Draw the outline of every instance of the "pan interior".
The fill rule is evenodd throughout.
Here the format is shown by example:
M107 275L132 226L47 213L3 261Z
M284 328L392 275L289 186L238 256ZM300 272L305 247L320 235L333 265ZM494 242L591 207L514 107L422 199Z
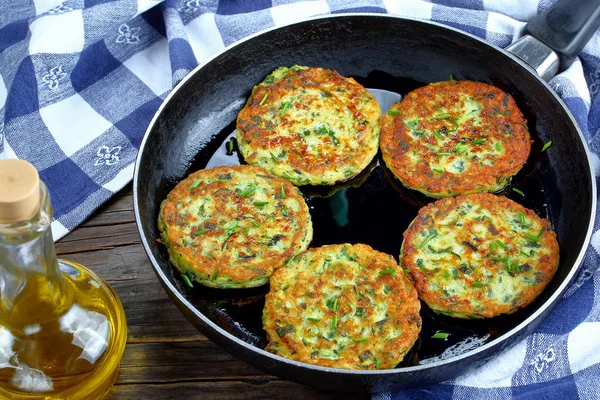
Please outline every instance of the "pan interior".
M254 86L276 67L297 64L330 68L355 79L366 87L389 91L402 95L425 84L453 77L490 83L511 94L526 117L533 142L528 162L511 183L524 192L524 197L508 188L502 193L551 221L561 248L561 264L553 281L533 304L515 314L487 320L468 321L435 315L424 305L422 333L412 352L399 367L430 363L463 353L504 335L540 308L567 278L584 244L593 209L591 174L584 146L571 118L548 88L525 68L501 52L470 37L438 26L416 21L374 16L346 16L302 23L269 32L240 44L216 57L190 77L173 94L149 129L138 160L135 193L143 238L155 265L167 277L166 290L177 290L200 312L215 324L243 341L262 349L266 343L261 324L262 307L268 287L240 290L218 290L201 287L187 288L169 263L166 250L154 240L159 237L156 222L160 203L175 185L188 174L202 168L243 162L236 152L228 153L226 144L235 127L235 119ZM366 171L350 181L332 187L302 188L310 208L314 224L314 239L310 247L336 243L366 243L397 258L404 231L419 209L432 200L402 186L383 165L378 156ZM447 340L431 339L436 330L451 333ZM541 152L542 145L550 140L554 143L548 151Z

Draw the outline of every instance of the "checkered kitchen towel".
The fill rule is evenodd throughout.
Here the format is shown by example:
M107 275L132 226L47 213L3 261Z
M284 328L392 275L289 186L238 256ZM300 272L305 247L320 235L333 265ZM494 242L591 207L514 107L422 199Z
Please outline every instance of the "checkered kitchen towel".
M364 0L325 0L305 1L283 0L168 0L164 2L148 0L19 0L0 2L0 156L24 158L34 163L51 192L55 215L53 230L57 239L76 227L99 206L131 180L136 153L147 125L168 91L192 69L226 46L259 30L294 22L316 15L345 12L373 12L428 19L462 29L504 48L518 37L527 21L551 5L552 0L437 0L434 4L420 1ZM424 388L374 396L377 399L447 398L466 399L491 398L600 398L600 294L600 273L595 273L599 264L600 232L597 220L591 246L577 281L554 312L535 333L479 370L452 381ZM573 112L590 145L597 175L600 168L600 78L600 36L598 32L569 70L552 79L551 84Z

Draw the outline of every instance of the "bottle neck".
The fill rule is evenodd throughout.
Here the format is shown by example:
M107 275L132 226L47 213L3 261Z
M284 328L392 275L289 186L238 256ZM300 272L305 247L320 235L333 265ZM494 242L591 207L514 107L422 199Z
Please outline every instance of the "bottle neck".
M29 220L10 224L0 224L0 321L2 325L27 324L28 315L36 314L26 311L41 307L50 310L62 310L66 305L64 291L65 281L60 271L58 264L50 226L52 218L52 211L47 190L43 182L40 186L40 194L41 198L39 211Z

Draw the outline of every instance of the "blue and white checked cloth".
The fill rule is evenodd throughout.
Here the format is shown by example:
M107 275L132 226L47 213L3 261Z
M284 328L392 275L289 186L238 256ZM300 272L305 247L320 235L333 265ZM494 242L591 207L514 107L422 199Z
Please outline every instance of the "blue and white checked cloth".
M192 69L226 46L257 31L298 21L317 15L345 12L376 12L432 20L464 30L504 48L520 35L526 22L551 5L553 0L438 0L434 2L378 0L322 0L306 1L284 0L168 0L164 2L147 0L23 0L12 2L0 1L0 157L26 159L35 164L50 190L54 207L53 232L57 239L76 227L98 207L131 180L136 153L147 125L166 94ZM558 307L534 334L479 369L451 381L419 389L376 395L373 399L407 399L442 398L462 399L559 398L600 399L600 271L600 223L597 217L592 242L576 284L571 287ZM575 116L589 143L597 177L600 170L600 33L596 33L577 62L550 82Z

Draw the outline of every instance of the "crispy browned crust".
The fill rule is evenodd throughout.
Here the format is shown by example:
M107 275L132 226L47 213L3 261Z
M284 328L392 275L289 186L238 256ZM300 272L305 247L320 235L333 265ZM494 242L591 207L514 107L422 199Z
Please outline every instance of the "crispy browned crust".
M510 95L491 85L469 81L447 81L424 86L411 92L401 101L393 106L383 119L380 146L385 164L403 184L432 197L437 197L499 190L524 166L530 151L530 138L525 119ZM481 126L475 126L472 120L466 120L457 127L451 118L439 118L447 110L466 105L460 95L466 95L483 107L480 112ZM441 161L450 163L462 159L466 166L464 172L449 171L434 167L435 163ZM419 125L412 130L403 121L408 117L419 118ZM422 132L421 136L415 138L411 131ZM501 151L496 150L495 142L501 142ZM467 147L455 148L459 142L464 143ZM458 120L457 110L449 113ZM440 157L438 153L451 153ZM412 161L416 157L418 162Z
M158 223L162 241L169 251L171 261L182 273L191 272L195 280L207 286L222 288L237 288L258 286L267 283L272 272L282 266L293 254L306 249L312 238L312 225L308 208L299 190L286 180L272 175L262 168L246 165L242 166L224 166L201 170L193 173L179 183L162 203ZM255 193L245 195L235 185L255 184ZM256 203L259 192L270 204L258 207ZM263 234L268 230L278 235L275 241ZM203 199L211 199L200 211ZM280 243L286 243L286 248L280 248Z
M367 90L353 79L341 76L338 72L321 68L292 67L277 70L254 89L246 104L237 117L237 138L240 150L248 163L266 168L272 173L285 178L297 185L328 185L348 179L356 175L366 167L376 154L378 149L381 112L375 100ZM316 132L314 127L323 122L329 124L331 131ZM317 138L317 146L311 148L307 139L309 135L311 139ZM290 102L289 108L282 109L285 102ZM280 151L286 154L279 157Z
M549 221L539 217L532 211L506 198L489 194L472 194L464 196L445 198L423 207L405 232L401 253L401 264L410 270L412 279L421 299L437 312L460 318L486 318L512 313L530 304L546 287L556 272L559 260L559 246ZM474 212L461 215L470 204ZM514 291L510 297L504 290ZM525 235L535 239L532 243ZM492 244L499 239L501 243Z
M385 369L395 367L414 344L421 330L420 303L408 277L391 256L374 250L369 246L361 244L342 244L310 249L295 258L291 263L275 272L271 279L271 289L266 299L262 323L269 340L267 351L302 362L323 366L348 369Z

